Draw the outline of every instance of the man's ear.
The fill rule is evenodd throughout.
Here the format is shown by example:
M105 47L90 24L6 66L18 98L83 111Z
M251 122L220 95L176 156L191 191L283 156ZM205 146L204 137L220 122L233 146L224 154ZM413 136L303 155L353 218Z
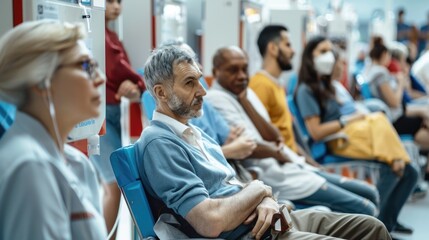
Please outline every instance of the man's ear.
M216 70L217 69L213 67L212 70L212 74L214 79L218 78L217 77Z
M266 54L275 55L277 55L278 50L279 52L279 48L278 45L274 42L272 41L268 43L267 48Z
M162 84L158 84L154 86L153 91L155 95L154 97L160 101L161 102L167 101L168 94L167 94L165 86L161 85Z

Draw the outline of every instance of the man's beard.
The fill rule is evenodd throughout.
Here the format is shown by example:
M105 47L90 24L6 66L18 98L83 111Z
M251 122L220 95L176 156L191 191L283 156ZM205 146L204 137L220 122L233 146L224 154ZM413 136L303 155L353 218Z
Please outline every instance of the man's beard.
M202 107L198 110L193 109L192 107L196 105L201 104L202 105L203 101L203 97L198 97L194 99L190 105L188 105L174 94L172 94L172 96L168 101L168 105L172 112L176 115L187 119L196 118L202 116L203 112L203 111Z
M287 71L292 69L292 65L289 59L289 61L288 61L285 55L281 52L279 52L279 54L276 60L277 60L277 62L282 71Z

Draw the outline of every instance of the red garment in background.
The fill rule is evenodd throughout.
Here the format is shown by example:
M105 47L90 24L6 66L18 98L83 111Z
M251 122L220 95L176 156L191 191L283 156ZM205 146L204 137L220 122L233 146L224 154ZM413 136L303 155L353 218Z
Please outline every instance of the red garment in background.
M402 71L400 64L396 59L392 59L387 68L388 68L389 72L393 74L394 74L398 73Z
M115 99L115 95L121 83L125 80L129 80L138 85L142 93L145 88L143 80L137 72L133 70L125 50L116 33L106 28L105 31L105 44L106 66L106 75L107 79L106 84L106 104L119 104L120 100Z
M120 100L115 99L115 95L121 83L126 80L129 80L138 85L142 93L145 89L143 79L132 67L126 52L116 33L105 27L105 43L106 75L107 79L106 84L106 104L119 104ZM142 114L141 108L139 103L130 103L130 135L132 138L139 137L142 131L142 122L141 118Z
M348 65L346 61L342 61L343 65L343 69L341 77L340 82L348 91L350 91L349 82L348 76L349 78L348 71Z

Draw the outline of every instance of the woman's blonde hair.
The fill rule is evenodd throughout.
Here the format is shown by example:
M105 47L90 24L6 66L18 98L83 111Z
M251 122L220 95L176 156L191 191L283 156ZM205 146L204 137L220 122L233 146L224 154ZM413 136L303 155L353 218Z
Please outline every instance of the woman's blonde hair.
M11 103L21 107L25 102L28 88L34 85L42 83L49 85L52 75L63 60L61 56L62 52L75 46L79 40L84 38L84 29L82 25L66 23L53 20L39 20L37 21L25 22L7 32L0 40L0 99Z

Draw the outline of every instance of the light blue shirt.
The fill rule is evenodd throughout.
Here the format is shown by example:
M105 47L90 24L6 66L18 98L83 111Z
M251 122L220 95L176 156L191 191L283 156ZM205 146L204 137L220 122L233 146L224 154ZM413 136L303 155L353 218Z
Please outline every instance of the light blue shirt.
M216 141L221 146L224 144L228 137L230 132L230 128L226 121L216 109L208 102L204 100L203 105L203 116L196 118L190 119L190 123L200 128L204 132Z
M100 206L99 189L94 169L86 157L77 150L69 146L65 146L65 157L59 152L52 138L41 124L30 116L17 111L16 119L11 127L0 140L0 153L2 157L0 164L0 239L105 239L107 234Z

